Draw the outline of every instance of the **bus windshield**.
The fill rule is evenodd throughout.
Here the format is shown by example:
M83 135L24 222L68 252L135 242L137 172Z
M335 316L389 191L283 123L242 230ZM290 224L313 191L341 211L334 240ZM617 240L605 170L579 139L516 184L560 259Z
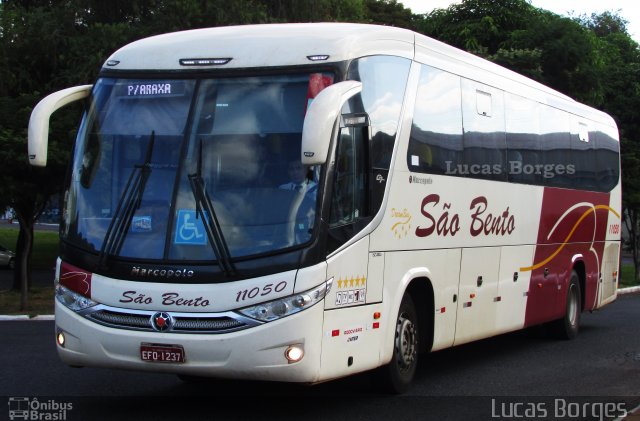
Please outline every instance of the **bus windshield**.
M293 75L208 79L124 79L102 78L96 84L78 135L61 232L64 241L91 252L126 258L171 261L205 261L220 260L222 255L229 259L278 251L309 242L314 233L317 187L319 168L303 167L300 161L301 134L306 107L321 88L333 82L331 74L312 73Z

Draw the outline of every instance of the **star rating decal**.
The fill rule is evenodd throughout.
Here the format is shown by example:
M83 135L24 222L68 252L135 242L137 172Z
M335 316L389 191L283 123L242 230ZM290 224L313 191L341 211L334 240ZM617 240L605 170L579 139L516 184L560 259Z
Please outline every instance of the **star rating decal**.
M346 288L361 287L366 287L366 278L363 274L362 276L358 276L354 277L353 276L344 278L340 277L337 282L338 289Z

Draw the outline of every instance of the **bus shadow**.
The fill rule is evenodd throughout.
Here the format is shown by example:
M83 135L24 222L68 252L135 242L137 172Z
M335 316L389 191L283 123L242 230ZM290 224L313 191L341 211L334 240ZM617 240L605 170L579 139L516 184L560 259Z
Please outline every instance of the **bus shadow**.
M95 408L108 408L109 419L136 414L136 419L174 419L188 415L188 419L215 419L224 420L258 418L298 419L302 416L310 420L343 419L378 419L382 420L421 419L426 412L434 416L427 419L483 419L474 417L486 414L488 392L482 392L487 382L502 390L499 377L491 377L501 368L507 371L503 375L514 376L513 372L526 372L536 355L552 355L566 351L568 343L577 342L603 327L595 325L583 325L577 341L563 341L552 338L540 327L501 335L421 356L413 387L404 395L389 395L382 390L376 370L316 385L305 385L279 382L247 381L207 378L193 378L186 382L176 377L154 390L153 394L143 393L139 396L86 399L79 403L77 412L82 413L84 408L95 418ZM157 418L161 407L163 417ZM465 403L461 408L461 397Z

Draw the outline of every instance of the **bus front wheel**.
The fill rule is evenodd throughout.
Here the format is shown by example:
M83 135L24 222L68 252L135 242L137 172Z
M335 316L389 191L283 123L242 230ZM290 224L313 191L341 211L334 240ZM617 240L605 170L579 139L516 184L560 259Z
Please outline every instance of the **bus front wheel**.
M416 371L418 359L418 349L419 333L418 318L412 298L406 293L402 300L399 310L395 326L393 356L389 364L382 368L383 379L387 390L392 393L402 393L408 390Z

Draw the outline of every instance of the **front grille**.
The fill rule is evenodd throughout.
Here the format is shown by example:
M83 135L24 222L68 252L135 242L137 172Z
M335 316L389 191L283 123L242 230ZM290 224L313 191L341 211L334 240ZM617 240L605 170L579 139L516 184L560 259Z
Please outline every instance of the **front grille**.
M101 310L91 314L90 318L107 325L113 325L125 328L148 328L152 330L150 319L150 316L139 315L135 314L127 314L117 313L105 310Z
M176 318L175 323L174 330L189 331L212 331L234 329L244 326L245 324L237 320L226 318L197 318L193 319L187 318Z
M172 328L162 333L225 333L240 330L259 325L261 323L232 312L220 313L181 313L165 312L170 314L174 322ZM102 325L114 328L144 331L155 331L151 323L152 318L157 312L153 311L131 310L111 307L103 305L99 305L82 312L83 316L92 321Z

